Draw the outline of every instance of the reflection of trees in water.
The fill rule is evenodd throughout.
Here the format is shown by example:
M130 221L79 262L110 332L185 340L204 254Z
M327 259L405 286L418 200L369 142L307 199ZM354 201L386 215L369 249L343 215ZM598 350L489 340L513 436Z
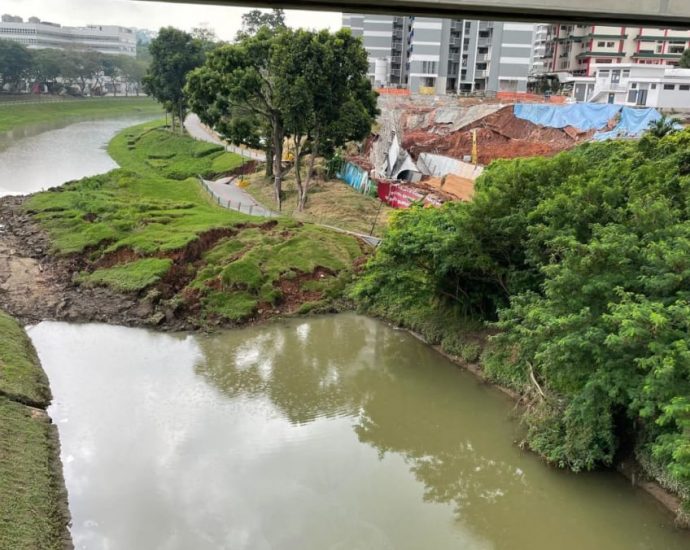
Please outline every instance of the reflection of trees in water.
M272 324L256 329L229 332L199 340L206 359L197 366L197 371L208 379L210 383L230 397L253 397L266 396L292 423L304 423L319 417L330 417L340 415L356 415L378 378L391 378L391 374L379 358L387 347L385 340L391 335L390 330L378 323L358 317L345 316L336 319L329 317L311 319L302 323Z
M206 359L196 369L228 397L265 397L293 423L305 423L320 417L348 415L356 418L354 429L360 441L374 447L382 458L387 453L401 454L418 480L424 484L425 501L453 504L458 519L484 531L491 528L489 521L510 513L505 494L523 484L522 473L507 463L493 459L491 445L487 446L486 423L482 421L481 395L460 391L456 371L439 366L434 352L415 340L405 337L378 322L354 316L312 318L302 323L273 324L256 329L230 332L199 340ZM471 394L472 404L462 401Z

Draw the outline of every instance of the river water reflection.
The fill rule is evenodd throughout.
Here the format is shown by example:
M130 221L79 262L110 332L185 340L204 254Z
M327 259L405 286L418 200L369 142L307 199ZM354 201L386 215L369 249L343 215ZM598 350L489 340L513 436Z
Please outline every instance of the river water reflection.
M0 196L32 193L60 185L71 180L106 172L118 166L108 154L106 148L109 141L117 132L125 128L152 118L149 114L72 123L67 126L62 123L41 126L0 134Z
M672 519L651 499L614 474L570 475L546 467L535 457L516 448L517 427L511 419L512 403L404 332L393 330L383 323L352 314L287 321L206 336L174 335L103 325L75 325L46 322L29 329L56 397L49 411L58 425L73 522L72 531L77 548L102 549L400 549L688 549L690 537L672 527Z

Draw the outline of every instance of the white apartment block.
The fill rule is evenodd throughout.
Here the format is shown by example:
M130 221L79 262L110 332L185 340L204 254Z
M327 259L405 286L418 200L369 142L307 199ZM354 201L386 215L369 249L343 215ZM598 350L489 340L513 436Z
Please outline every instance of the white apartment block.
M533 60L532 50L536 25L526 24L419 17L397 17L355 14L343 14L343 26L352 29L353 34L361 36L370 61L369 75L375 86L407 86L414 93L422 92L439 94L484 91L526 92L528 77Z
M115 54L135 56L137 40L134 30L123 27L108 25L90 25L86 27L69 27L47 22L42 22L35 18L31 18L30 22L16 21L20 18L3 16L0 22L0 38L20 43L31 49L53 48L62 49L70 48L84 50L93 50L106 54Z
M594 66L606 64L677 65L683 51L690 46L690 30L680 30L626 26L578 25L541 25L537 28L541 38L539 42L535 41L535 72L556 73L567 73L574 76L593 76Z

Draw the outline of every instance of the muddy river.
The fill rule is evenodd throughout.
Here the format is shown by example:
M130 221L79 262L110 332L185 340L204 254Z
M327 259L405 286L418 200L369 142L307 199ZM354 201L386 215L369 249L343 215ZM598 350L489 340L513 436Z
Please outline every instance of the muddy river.
M445 549L578 550L685 549L690 547L688 534L673 528L671 516L652 499L615 473L570 474L552 469L515 445L520 429L512 419L513 403L494 389L482 384L407 333L355 313L281 322L211 335L167 334L113 326L42 323L29 330L49 378L55 398L49 411L59 428L76 547L94 549Z
M153 119L150 115L124 117L86 121L67 125L63 122L33 126L0 134L0 196L9 195L29 194L60 185L67 181L106 172L118 166L108 154L106 148L109 141L117 132L129 126Z

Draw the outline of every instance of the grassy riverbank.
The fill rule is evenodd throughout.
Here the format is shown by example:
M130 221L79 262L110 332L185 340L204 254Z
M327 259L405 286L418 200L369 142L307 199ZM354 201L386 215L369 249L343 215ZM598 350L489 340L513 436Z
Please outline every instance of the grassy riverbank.
M10 103L4 104L0 103L0 132L3 132L37 124L47 124L63 122L74 122L84 119L109 117L127 115L150 114L155 115L162 114L162 109L158 104L148 97L138 97L127 98L114 98L74 99L54 102L15 104Z
M217 146L170 133L157 122L126 129L112 140L108 151L122 168L104 175L88 178L31 197L24 206L48 233L54 255L71 259L74 284L87 288L103 286L138 298L144 305L136 315L146 315L144 324L156 324L185 318L194 325L221 322L235 323L317 308L328 308L339 298L353 264L363 253L358 241L350 236L287 219L271 220L249 216L222 208L211 201L195 179L197 174L208 176L228 173L242 164L240 157Z
M50 396L47 380L31 343L24 331L12 318L0 311L0 548L62 549L69 538L67 526L69 520L60 460L57 431L45 412ZM32 408L24 403L32 403Z

